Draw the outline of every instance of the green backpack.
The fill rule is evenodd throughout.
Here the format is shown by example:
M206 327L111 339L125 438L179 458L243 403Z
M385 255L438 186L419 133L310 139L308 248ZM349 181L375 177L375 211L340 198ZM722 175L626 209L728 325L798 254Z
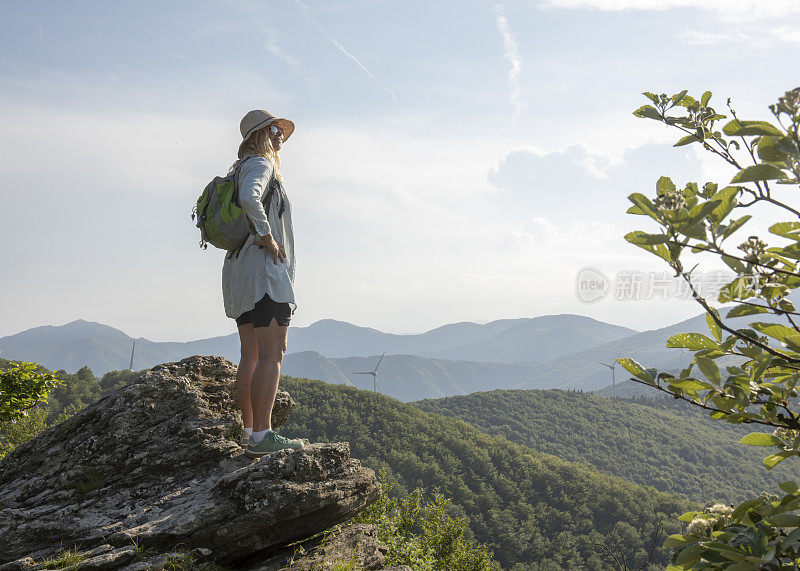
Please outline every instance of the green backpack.
M192 211L192 221L196 220L196 225L201 231L200 246L205 250L208 244L224 250L233 251L239 250L244 244L251 232L250 224L240 205L238 196L239 182L239 172L244 162L252 157L248 157L239 162L234 172L224 177L216 176L204 189ZM274 191L271 183L268 192L263 201L267 209L270 202L271 196Z

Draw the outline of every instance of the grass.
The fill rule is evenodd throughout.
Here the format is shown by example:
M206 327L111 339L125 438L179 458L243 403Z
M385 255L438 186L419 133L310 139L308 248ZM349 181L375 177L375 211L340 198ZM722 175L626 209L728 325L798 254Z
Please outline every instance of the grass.
M326 566L315 566L313 571L355 571L356 567L355 566L356 549L355 548L348 559L344 555L331 562L326 562Z
M42 562L41 564L46 568L64 568L75 564L85 559L86 555L80 551L79 546L73 546L71 549L63 550L58 555Z
M176 554L166 560L163 565L162 569L166 571L179 571L192 569L194 559L191 553L186 553L182 554Z
M103 483L100 473L93 467L84 467L82 475L80 478L71 481L67 483L67 487L77 490L82 495L98 489L102 487Z
M135 539L131 539L132 544L134 547L134 555L136 559L140 561L156 553L155 549L142 545L140 541L134 538Z

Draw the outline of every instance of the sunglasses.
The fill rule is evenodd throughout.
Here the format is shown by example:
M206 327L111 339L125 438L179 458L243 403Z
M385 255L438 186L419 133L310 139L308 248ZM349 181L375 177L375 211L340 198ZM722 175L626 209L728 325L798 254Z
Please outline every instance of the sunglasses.
M283 134L283 132L280 128L273 124L269 127L269 131L272 135Z

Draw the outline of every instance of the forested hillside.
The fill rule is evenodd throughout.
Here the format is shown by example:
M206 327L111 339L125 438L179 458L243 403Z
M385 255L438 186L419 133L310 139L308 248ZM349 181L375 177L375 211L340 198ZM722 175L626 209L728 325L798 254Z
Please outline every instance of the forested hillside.
M661 547L666 536L679 530L675 515L700 505L612 476L574 462L569 462L482 432L464 422L422 410L380 394L313 380L283 377L280 388L288 391L298 403L281 433L293 437L306 437L313 441L349 440L353 456L372 468L388 467L390 477L406 490L420 486L431 492L438 489L453 500L459 512L468 516L476 539L488 545L499 562L509 568L517 564L519 569L608 569L614 566L602 544L607 545L613 552L624 555L631 569L643 564L654 541L656 545L654 556L658 568L665 567L669 556ZM660 521L662 527L657 539L654 534Z
M657 400L647 404L603 397L589 393L550 389L546 390L497 390L441 399L428 399L411 403L421 409L464 420L481 430L556 456L589 464L605 472L699 501L737 502L765 491L775 492L778 483L790 479L797 470L797 464L787 461L767 471L762 464L763 449L737 443L743 435L762 430L754 425L734 425L709 418L697 408L688 404L675 408L659 407Z
M314 380L282 377L281 389L289 391L297 403L281 433L290 436L300 436L315 441L349 441L352 455L376 470L385 469L401 495L421 486L429 495L438 490L453 501L453 515L466 515L472 536L492 549L495 559L508 569L607 569L614 566L608 551L625 557L629 565L641 566L648 559L651 547L655 544L652 570L665 567L670 552L660 547L667 535L681 530L675 516L701 505L618 478L579 464L544 454L497 436L486 435L463 421L424 411L381 394ZM137 376L131 371L112 372L97 380L87 368L72 375L57 373L65 384L57 389L49 403L31 415L43 426L56 421L64 409L79 408Z

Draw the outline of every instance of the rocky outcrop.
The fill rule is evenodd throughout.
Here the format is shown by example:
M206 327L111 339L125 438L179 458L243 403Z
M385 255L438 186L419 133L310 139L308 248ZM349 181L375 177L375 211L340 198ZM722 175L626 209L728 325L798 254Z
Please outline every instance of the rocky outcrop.
M0 465L0 563L14 562L8 568L26 568L75 545L92 556L83 558L78 568L136 568L147 559L183 556L235 567L269 559L285 545L311 536L349 518L380 495L380 485L372 471L350 457L348 443L308 443L303 450L278 452L256 460L247 459L237 443L242 427L233 392L235 365L219 357L192 357L179 362L155 366L131 384L88 407L9 454ZM276 427L284 423L294 403L286 392L278 392L272 423ZM95 567L88 564L93 559L101 562Z

